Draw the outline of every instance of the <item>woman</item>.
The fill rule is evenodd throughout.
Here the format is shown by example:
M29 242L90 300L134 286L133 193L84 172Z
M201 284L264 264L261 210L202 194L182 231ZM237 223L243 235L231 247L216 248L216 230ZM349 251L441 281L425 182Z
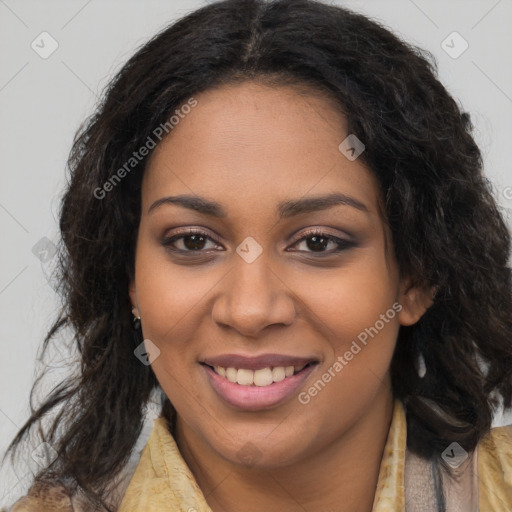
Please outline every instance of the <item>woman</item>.
M512 427L490 428L495 406L512 406L512 311L509 234L482 171L482 156L471 135L471 122L440 83L424 54L365 17L341 8L307 0L228 0L199 9L163 31L133 56L110 85L101 108L77 136L69 162L72 178L63 200L60 221L62 234L61 283L66 305L45 341L46 345L63 327L73 327L81 358L81 373L54 391L23 427L11 445L16 448L47 410L66 405L45 438L56 454L13 510L244 511L508 511L512 510ZM117 480L140 434L148 398L160 389L164 406L127 488Z

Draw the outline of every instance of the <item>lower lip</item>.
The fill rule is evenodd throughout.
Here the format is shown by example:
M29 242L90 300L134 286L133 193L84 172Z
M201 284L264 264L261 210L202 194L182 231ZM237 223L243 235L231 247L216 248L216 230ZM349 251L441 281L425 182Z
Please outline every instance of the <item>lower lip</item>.
M221 398L229 404L240 409L251 411L274 407L287 399L301 386L318 364L312 364L298 373L279 382L275 382L267 386L248 386L230 382L216 373L213 369L206 365L202 364L212 387Z

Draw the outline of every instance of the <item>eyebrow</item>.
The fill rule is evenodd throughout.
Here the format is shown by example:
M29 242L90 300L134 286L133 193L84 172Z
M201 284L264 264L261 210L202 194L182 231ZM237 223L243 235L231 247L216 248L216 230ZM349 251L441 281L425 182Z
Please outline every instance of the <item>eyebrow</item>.
M334 193L326 195L309 197L284 201L278 204L277 211L280 218L287 218L298 215L328 209L340 205L344 205L349 206L364 212L369 213L368 208L360 201L350 196L338 193ZM173 204L196 211L202 214L218 218L223 218L227 216L227 213L219 203L199 196L191 195L167 196L159 199L150 206L147 213L149 214L156 209L165 204Z

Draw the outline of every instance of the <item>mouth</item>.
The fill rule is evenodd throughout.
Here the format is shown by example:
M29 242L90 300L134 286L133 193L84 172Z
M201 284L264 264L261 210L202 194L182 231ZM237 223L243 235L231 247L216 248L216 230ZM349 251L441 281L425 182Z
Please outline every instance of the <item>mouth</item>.
M302 358L271 355L266 355L255 358L249 358L228 355L210 359L200 362L211 388L224 403L238 410L251 411L258 411L277 407L294 396L313 372L320 366L319 361L309 358Z

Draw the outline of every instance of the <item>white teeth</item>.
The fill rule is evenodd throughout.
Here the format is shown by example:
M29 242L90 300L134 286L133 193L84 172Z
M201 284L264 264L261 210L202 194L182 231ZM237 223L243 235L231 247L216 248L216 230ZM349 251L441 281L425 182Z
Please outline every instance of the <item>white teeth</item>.
M278 382L283 381L286 375L284 367L274 367L272 371L272 378L274 382Z
M233 367L224 368L219 366L214 367L215 372L222 377L226 378L229 382L247 386L253 385L262 387L270 385L275 382L280 382L286 378L293 376L295 372L301 371L306 365L305 364L296 367L292 366L268 367L254 371L249 369L237 369Z
M236 382L241 385L252 385L254 380L255 375L253 371L248 369L238 369Z
M234 367L230 367L226 369L226 377L230 382L235 383L237 382L237 373L238 373L237 369L233 368Z
M267 386L273 383L273 379L272 372L271 368L267 367L267 368L257 370L253 372L254 376L254 384L257 386Z

